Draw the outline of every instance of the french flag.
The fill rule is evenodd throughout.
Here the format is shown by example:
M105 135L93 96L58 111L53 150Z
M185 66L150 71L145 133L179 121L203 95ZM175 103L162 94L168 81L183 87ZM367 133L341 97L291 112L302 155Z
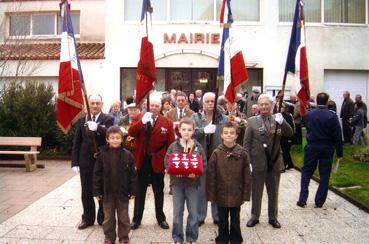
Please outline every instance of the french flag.
M67 133L71 127L72 123L76 121L83 114L84 101L81 87L82 87L81 83L83 80L79 59L77 52L70 13L70 5L67 0L63 0L60 5L61 7L61 13L63 18L63 22L61 42L60 61L58 85L57 112L57 123L63 132Z
M217 74L219 78L224 80L224 85L225 97L229 103L233 103L236 96L236 92L239 86L245 82L248 78L246 67L243 57L242 52L234 45L235 41L233 37L230 37L230 27L233 22L233 18L230 5L230 0L223 0L221 9L220 18L220 23L223 24L223 30L219 62L218 70Z
M308 66L306 49L305 36L305 29L304 6L304 2L301 0L297 0L295 10L289 48L287 58L285 70L286 74L288 72L298 75L300 80L297 95L300 102L300 114L303 115L306 113L307 104L310 97L309 81L308 74Z

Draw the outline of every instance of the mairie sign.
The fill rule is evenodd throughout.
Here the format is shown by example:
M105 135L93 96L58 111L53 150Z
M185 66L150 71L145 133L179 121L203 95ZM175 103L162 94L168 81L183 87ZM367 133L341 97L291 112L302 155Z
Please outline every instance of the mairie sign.
M220 42L220 34L218 33L179 33L181 34L173 33L171 34L165 33L163 35L163 40L164 44L219 44Z

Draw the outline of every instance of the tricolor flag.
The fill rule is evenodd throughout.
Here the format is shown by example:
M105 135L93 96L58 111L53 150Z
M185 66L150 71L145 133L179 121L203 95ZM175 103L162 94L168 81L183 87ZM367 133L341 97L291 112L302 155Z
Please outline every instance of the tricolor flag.
M229 102L233 103L236 96L236 92L238 87L245 82L248 78L246 67L243 57L242 52L232 44L235 42L233 37L230 37L230 27L233 22L233 18L230 5L230 0L223 0L220 16L220 23L223 24L223 30L221 46L219 61L218 71L217 73L219 78L224 80L224 85L225 97Z
M308 74L308 67L306 50L305 35L305 31L304 4L303 0L297 0L296 5L291 35L290 42L286 64L285 71L286 73L289 72L299 75L300 85L297 95L299 99L300 103L300 114L303 115L305 114L308 101L310 97L309 83Z
M61 43L60 62L58 86L57 109L57 123L63 132L67 134L72 124L82 115L84 106L84 101L82 93L81 84L83 81L82 72L81 74L80 64L75 41L70 13L70 5L67 0L63 0L61 4L61 12L63 19L62 34Z
M138 105L150 91L154 87L154 83L156 80L156 70L154 56L153 44L148 40L148 36L144 36L141 41L140 58L138 64L136 76L136 96L135 101ZM150 0L143 0L141 18L141 22L145 18L146 12L152 13L152 8ZM147 31L147 21L146 24L146 33Z

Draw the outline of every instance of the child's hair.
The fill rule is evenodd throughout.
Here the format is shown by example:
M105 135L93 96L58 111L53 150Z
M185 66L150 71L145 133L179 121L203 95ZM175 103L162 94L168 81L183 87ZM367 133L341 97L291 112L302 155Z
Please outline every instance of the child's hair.
M114 134L119 133L122 137L123 139L123 134L119 126L112 126L108 128L106 132L106 138L108 139L110 134Z
M237 124L232 122L228 122L224 124L223 125L221 129L221 133L223 133L224 128L234 128L236 132L237 136L239 133L239 129Z
M191 125L193 129L195 128L195 124L194 124L193 120L192 120L189 118L184 117L184 118L181 119L179 123L179 129L183 123L184 124Z

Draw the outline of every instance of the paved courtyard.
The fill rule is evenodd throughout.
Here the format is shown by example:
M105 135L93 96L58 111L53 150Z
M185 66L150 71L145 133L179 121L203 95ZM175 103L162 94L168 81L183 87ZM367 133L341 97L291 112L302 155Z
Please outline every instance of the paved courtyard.
M245 243L369 243L369 215L330 191L325 206L321 209L314 209L313 204L313 193L309 198L308 206L304 210L295 205L298 196L300 173L293 170L282 175L281 182L279 203L279 220L282 225L282 229L274 229L267 223L266 196L264 194L261 223L253 228L246 228L245 225L249 217L250 209L250 202L243 205L241 213L241 228ZM74 176L63 184L30 205L26 208L0 224L0 243L102 243L104 238L101 227L96 225L81 231L75 227L80 222L81 209L79 176ZM146 243L171 243L171 230L163 230L156 224L152 190L149 188L143 222L140 228L130 233L131 243L135 244ZM217 233L217 228L211 221L210 210L205 225L201 226L198 243L202 244L213 243ZM172 221L172 202L171 196L167 194L169 189L165 189L165 212L170 226ZM312 181L310 189L314 194L317 184ZM131 201L130 212L132 217L133 200ZM45 169L37 169L37 172L41 172ZM12 175L14 172L9 172L5 175ZM5 174L0 174L1 179Z

